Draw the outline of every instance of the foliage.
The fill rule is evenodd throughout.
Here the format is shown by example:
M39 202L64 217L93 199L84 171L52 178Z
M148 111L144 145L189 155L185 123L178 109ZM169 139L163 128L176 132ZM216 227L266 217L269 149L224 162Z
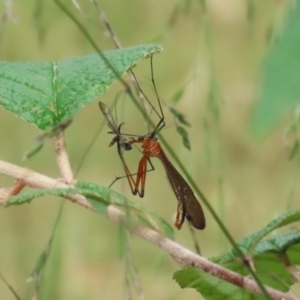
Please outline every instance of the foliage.
M223 266L244 276L250 276L249 272L244 264L247 263L253 268L262 282L266 285L282 291L287 292L293 284L298 282L297 274L300 262L300 232L296 230L285 233L275 234L264 240L264 236L283 226L289 225L300 220L300 210L296 210L285 214L273 220L262 229L247 236L238 241L237 244L244 254L248 261L243 261L234 249L216 256L209 258L211 261ZM220 299L230 297L230 299L266 299L261 296L254 296L245 290L197 269L191 268L186 269L175 272L174 279L179 283L182 288L194 288L202 294L207 299ZM214 292L212 296L211 292L212 288Z
M167 223L153 211L145 208L141 205L130 201L121 195L108 188L99 186L91 183L78 182L75 188L63 189L52 189L34 190L16 195L11 197L5 202L5 206L8 207L14 205L21 205L26 203L30 203L33 199L44 196L50 195L66 197L77 194L86 196L94 211L101 215L106 215L107 211L107 206L114 205L125 208L128 208L135 212L138 218L139 222L159 231L162 231L164 235L165 235L173 240L173 230L168 223Z
M82 109L104 93L113 82L117 80L126 72L132 69L140 58L146 57L153 53L161 51L161 47L157 45L143 45L139 46L103 52L113 67L113 71L97 54L56 62L0 62L0 105L17 116L43 130L43 137L53 137L62 127ZM240 240L237 245L248 260L242 260L233 248L228 252L209 258L214 262L245 276L250 274L244 264L249 264L263 283L285 292L297 281L296 275L299 266L300 236L299 231L290 231L286 233L277 233L276 230L280 227L300 221L300 210L294 210L278 217L263 228ZM265 61L261 99L257 106L251 126L256 132L263 133L270 129L279 119L284 111L294 106L298 101L300 92L298 83L300 43L298 32L300 28L299 18L300 6L298 2L289 14L284 30L275 42ZM121 207L125 212L129 209L139 223L159 231L173 240L173 231L169 224L153 211L131 201L107 188L90 183L78 182L74 188L62 189L31 190L12 197L5 203L6 206L21 205L43 196L52 196L67 197L77 194L85 195L94 211L101 215L106 215L109 204ZM263 299L201 271L193 268L188 268L174 273L174 278L182 288L191 287L195 289L208 299ZM173 107L184 97L184 89L180 87L173 97L169 110L178 124L176 128L181 135L186 148L190 149L190 143L186 129L181 125L190 126L183 113ZM215 98L219 91L219 84L213 75L208 95L210 99L209 108L218 121L221 111ZM42 272L46 264L52 245L52 237L34 269L33 277ZM291 130L299 134L298 114ZM255 8L251 7L247 15L252 20ZM293 149L293 154L299 150L299 139ZM211 293L212 288L215 292Z
M289 112L299 104L300 94L300 86L299 82L300 74L300 38L299 34L300 26L300 5L299 1L295 1L295 3L290 10L286 21L283 26L282 32L273 32L273 35L277 35L272 43L263 63L262 78L262 89L253 117L251 127L253 131L261 135L269 131Z
M106 62L97 54L93 54L57 62L45 63L47 62L0 62L0 105L12 113L43 130L51 129L60 123L72 118L78 111L104 93L112 83L135 65L138 60L151 54L163 50L159 45L142 45L129 48L108 51L103 53L112 66L108 66Z

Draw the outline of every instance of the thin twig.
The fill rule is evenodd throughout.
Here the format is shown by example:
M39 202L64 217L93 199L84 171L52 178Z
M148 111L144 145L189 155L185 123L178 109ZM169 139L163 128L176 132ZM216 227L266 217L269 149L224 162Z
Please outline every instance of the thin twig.
M22 300L22 299L15 290L4 277L0 272L0 277L1 279L8 288L12 293L17 300Z
M104 11L100 6L96 0L92 0L92 2L95 6L99 13L99 15L101 19L105 25L113 42L114 42L115 47L119 49L122 48L121 42L120 41L114 31Z
M132 232L136 235L161 248L177 260L181 262L183 266L192 266L200 269L214 276L224 280L244 289L254 294L262 295L262 291L255 281L251 279L226 269L218 265L213 263L185 248L179 244L163 236L159 233L147 227L143 226L136 222L131 228ZM30 170L0 160L0 174L15 178L16 179L21 179L29 186L42 189L49 188L69 188L70 186L62 182ZM107 218L115 223L119 223L123 221L125 217L124 213L118 209L110 205L107 210ZM274 289L266 287L267 291L272 298L276 300L296 300L297 298ZM90 210L94 209L84 196L79 195L68 196L68 199Z
M92 0L92 2L98 10L100 19L103 21L104 25L105 25L110 37L114 44L117 49L119 49L123 48L123 47L118 37L114 31L107 16L106 15L105 11L104 11L96 0ZM147 111L145 98L139 86L139 84L135 75L133 71L129 70L128 72L130 79L133 84L135 88L136 93L139 99L140 99L144 109Z
M73 178L73 173L71 167L66 149L64 132L63 131L58 134L58 135L53 137L54 146L58 164L62 178L66 182L70 184L73 183L74 177Z
M14 195L17 195L26 185L22 179L16 179L12 187L4 188L0 188L0 206L4 203L6 199Z

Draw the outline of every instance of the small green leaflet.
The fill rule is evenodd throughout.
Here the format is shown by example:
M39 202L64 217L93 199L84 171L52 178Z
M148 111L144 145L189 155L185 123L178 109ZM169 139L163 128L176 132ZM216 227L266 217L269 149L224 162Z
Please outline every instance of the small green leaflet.
M16 195L11 197L5 202L5 206L8 207L14 205L19 205L29 203L34 199L38 197L49 195L66 197L71 195L78 194L84 195L97 213L105 215L107 211L107 206L114 205L125 208L126 207L132 210L136 215L139 222L162 233L171 239L174 239L174 232L172 227L163 219L157 215L155 211L144 207L138 203L130 201L116 192L108 188L96 185L96 184L84 182L78 182L74 188L62 188L38 190L33 190Z
M35 155L43 148L46 138L51 138L55 136L66 129L72 122L72 119L67 120L67 121L60 123L54 127L48 130L41 135L36 138L36 145L33 146L29 151L24 154L23 159L24 160L28 159L34 156Z
M184 127L178 125L177 127L176 125L176 128L177 132L181 135L183 143L186 149L191 150L191 147L190 142L188 136L188 134Z
M181 99L183 96L185 91L184 88L180 88L180 89L176 91L174 95L172 97L170 102L173 106L177 104Z
M184 88L180 88L173 96L170 102L173 106L167 105L169 106L167 106L169 110L173 115L175 119L176 129L179 134L182 138L183 146L189 150L191 150L191 147L189 139L188 133L184 127L182 125L190 127L191 125L183 114L174 107L174 105L178 103L180 101L184 94ZM178 121L181 125L177 125L176 122Z

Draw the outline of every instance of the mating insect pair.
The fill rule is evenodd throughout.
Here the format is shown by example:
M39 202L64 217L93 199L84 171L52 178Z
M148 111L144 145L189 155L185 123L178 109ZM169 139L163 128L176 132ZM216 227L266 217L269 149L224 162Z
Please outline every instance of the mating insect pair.
M153 171L154 167L150 159L152 157L156 157L160 159L165 169L169 181L178 201L177 212L175 226L180 229L186 217L195 229L205 229L205 219L203 211L191 188L185 180L169 160L157 140L156 134L165 127L164 116L160 101L158 95L153 77L152 56L151 57L151 72L153 85L155 90L160 110L160 116L143 92L141 91L152 108L159 116L160 120L152 132L143 136L136 138L129 135L125 135L121 133L121 128L124 123L117 125L113 117L109 108L103 103L99 101L99 106L108 123L108 127L113 131L109 132L116 134L108 146L111 146L117 143L118 154L121 160L131 190L134 195L138 194L142 198L144 195L148 161ZM132 145L140 142L143 156L139 163L137 174L132 174L129 170L123 156L122 149L127 150L132 150ZM136 175L136 180L132 177Z

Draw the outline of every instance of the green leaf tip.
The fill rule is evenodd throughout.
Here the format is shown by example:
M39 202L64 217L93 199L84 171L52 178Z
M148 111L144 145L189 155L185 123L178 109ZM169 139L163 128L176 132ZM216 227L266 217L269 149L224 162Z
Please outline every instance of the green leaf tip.
M94 100L102 95L115 80L119 78L130 69L135 66L138 61L162 50L161 46L154 44L149 44L102 52L115 70L113 71L98 54L93 54L55 62L8 62L4 61L0 62L0 106L28 122L35 125L42 130L46 130L54 127L58 124L73 117L75 113Z

